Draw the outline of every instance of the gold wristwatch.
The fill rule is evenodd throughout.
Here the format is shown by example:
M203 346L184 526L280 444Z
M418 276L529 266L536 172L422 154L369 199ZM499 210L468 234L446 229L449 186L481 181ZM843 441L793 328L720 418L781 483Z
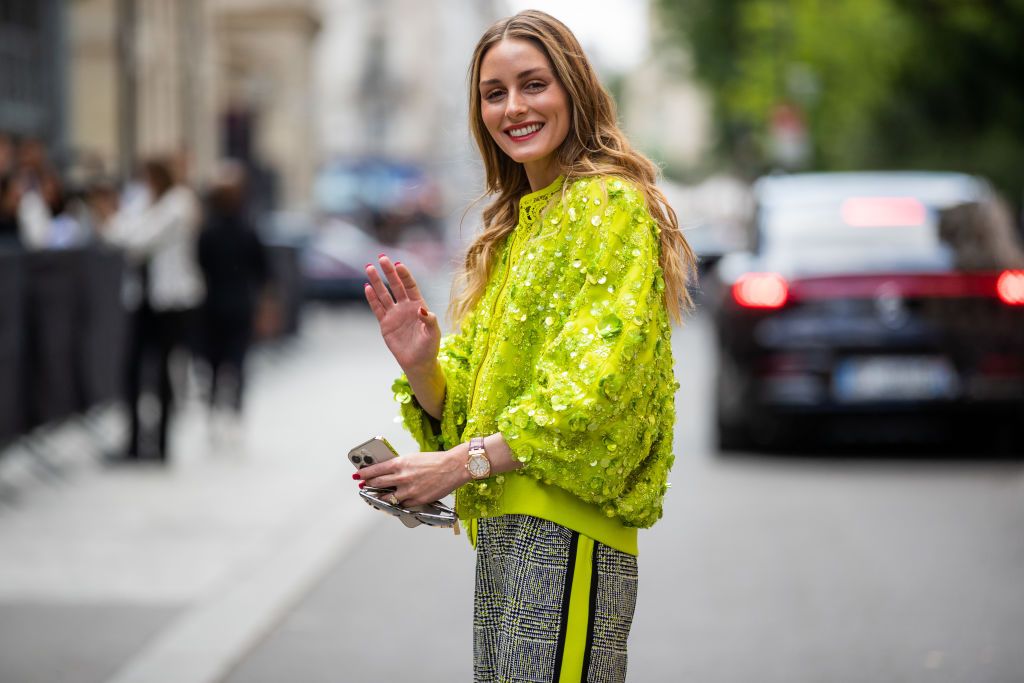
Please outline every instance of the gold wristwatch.
M491 464L486 454L483 437L472 437L469 443L468 457L466 467L471 477L475 480L479 480L487 478L490 474L491 470Z

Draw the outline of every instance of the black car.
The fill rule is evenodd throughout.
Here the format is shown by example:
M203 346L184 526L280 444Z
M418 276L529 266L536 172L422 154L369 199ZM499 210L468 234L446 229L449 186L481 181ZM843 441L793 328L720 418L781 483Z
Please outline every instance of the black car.
M964 174L912 172L806 174L764 177L754 187L756 209L749 231L752 249L723 256L703 284L714 318L720 357L716 386L717 429L721 448L731 450L821 436L898 442L919 437L944 439L962 434L977 438L998 434L1002 444L1018 449L1024 426L1024 248L1010 211L984 180Z

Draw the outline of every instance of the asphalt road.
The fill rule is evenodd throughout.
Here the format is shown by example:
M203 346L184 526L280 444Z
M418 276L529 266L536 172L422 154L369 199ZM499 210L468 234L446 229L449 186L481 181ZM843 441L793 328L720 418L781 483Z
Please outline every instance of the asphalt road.
M903 457L897 452L862 456L753 454L719 455L714 451L710 426L710 392L715 353L707 323L698 317L674 337L679 382L676 461L663 521L640 535L640 596L630 642L630 681L650 682L939 681L1001 682L1024 681L1024 468L1020 461L993 461L980 457ZM434 529L408 530L382 514L285 619L240 661L226 680L231 683L410 680L470 681L473 554L465 540Z

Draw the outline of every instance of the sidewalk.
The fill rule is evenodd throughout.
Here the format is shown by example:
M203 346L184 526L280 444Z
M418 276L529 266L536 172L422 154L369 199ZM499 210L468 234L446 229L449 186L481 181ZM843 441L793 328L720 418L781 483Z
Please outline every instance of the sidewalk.
M372 514L356 497L345 455L349 446L379 432L395 436L399 448L409 448L393 421L396 412L386 380L397 368L380 341L375 321L357 305L347 309L310 311L300 338L286 348L259 352L252 359L243 447L218 449L209 442L204 409L194 398L185 403L174 426L171 466L104 467L89 454L69 459L62 480L37 483L22 490L14 505L0 506L0 681L61 683L142 682L209 683L225 676L233 664L287 613L347 548L371 527L387 520ZM55 437L73 452L86 442L73 428Z
M344 455L350 445L376 433L386 433L402 452L414 446L397 424L386 378L396 372L371 318L357 308L307 317L302 339L287 351L255 357L246 449L213 453L207 444L201 412L190 404L178 424L172 468L106 469L88 461L68 469L66 484L27 487L18 506L0 508L0 683L329 683L360 683L388 680L459 681L470 680L473 556L464 538L434 529L408 529L359 503ZM663 520L640 536L641 586L630 641L629 680L647 683L694 681L705 683L884 680L993 683L1023 679L1024 592L1019 589L1024 515L1024 465L1020 462L870 456L714 454L710 436L715 337L699 317L672 339L678 366L676 460Z

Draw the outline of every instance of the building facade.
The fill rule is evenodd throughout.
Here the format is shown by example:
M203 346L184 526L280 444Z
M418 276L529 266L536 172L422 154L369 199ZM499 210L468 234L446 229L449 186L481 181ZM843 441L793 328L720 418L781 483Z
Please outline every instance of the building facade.
M476 152L470 146L467 119L467 72L472 51L484 28L508 12L504 2L493 0L337 0L324 4L324 38L320 46L317 70L323 105L320 114L325 159L376 156L421 164L437 170L449 186L458 185L458 177L476 161Z
M70 146L83 162L124 177L142 157L157 154L173 155L188 162L188 178L197 183L207 178L219 157L238 157L256 168L273 170L281 206L303 206L310 194L311 174L318 142L313 117L315 92L311 62L319 27L316 4L305 0L72 0L69 25Z
M634 143L665 166L666 171L676 175L700 174L701 167L706 161L714 143L711 100L694 78L691 60L685 48L666 34L655 3L651 3L648 11L652 45L646 59L624 79L620 112L626 129Z
M66 18L65 3L60 0L4 0L0 5L0 134L41 140L58 156L62 154L66 144L67 125L65 115L65 42L64 34Z

